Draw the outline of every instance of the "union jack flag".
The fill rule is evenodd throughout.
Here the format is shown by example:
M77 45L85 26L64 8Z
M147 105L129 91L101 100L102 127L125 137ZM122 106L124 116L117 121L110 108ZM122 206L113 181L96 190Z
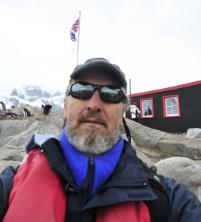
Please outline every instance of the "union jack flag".
M76 33L78 32L80 24L80 19L78 18L74 23L71 28L70 33L71 40L75 42L77 40L76 37Z

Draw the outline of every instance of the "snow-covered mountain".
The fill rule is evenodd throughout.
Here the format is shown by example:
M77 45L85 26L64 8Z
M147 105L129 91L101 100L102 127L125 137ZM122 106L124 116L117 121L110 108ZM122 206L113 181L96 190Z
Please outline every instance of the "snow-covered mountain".
M30 86L25 86L21 88L16 89L18 88L13 89L10 95L5 97L0 97L0 101L3 101L5 104L7 109L12 107L10 106L13 106L18 107L26 105L30 105L34 107L41 107L41 105L48 105L46 104L52 105L52 111L57 111L63 108L64 96L64 92L58 91L49 91L41 89L39 86L28 85Z

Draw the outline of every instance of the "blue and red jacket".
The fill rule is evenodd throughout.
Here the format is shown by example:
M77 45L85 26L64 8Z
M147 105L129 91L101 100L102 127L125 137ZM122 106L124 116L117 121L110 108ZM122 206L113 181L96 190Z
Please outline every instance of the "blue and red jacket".
M196 222L201 221L201 204L193 194L187 190L185 186L180 184L176 184L175 181L162 177L158 177L161 181L153 188L150 183L150 174L145 168L143 163L137 157L135 152L130 144L126 143L119 161L111 177L97 190L95 195L87 202L83 202L84 196L87 190L78 190L68 169L59 144L58 140L52 138L38 142L33 137L27 148L28 154L26 159L19 167L16 171L10 167L4 170L0 178L0 216L3 222L7 222L18 221L23 222L27 221L32 222L52 222L74 221L85 222L132 222L136 221L141 222L154 222L159 221L156 214L161 215L162 207L157 208L155 203L158 198L157 191L163 187L166 192L168 203L168 208L164 213L168 212L163 221L176 222Z

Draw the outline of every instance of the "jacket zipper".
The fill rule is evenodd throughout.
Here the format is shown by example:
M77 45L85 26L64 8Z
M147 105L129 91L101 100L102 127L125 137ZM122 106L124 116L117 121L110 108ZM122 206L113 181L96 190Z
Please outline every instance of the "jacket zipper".
M89 200L91 199L93 190L93 186L95 170L95 164L94 159L90 157L88 161L88 170L87 175L83 183L81 188L82 200L82 206Z

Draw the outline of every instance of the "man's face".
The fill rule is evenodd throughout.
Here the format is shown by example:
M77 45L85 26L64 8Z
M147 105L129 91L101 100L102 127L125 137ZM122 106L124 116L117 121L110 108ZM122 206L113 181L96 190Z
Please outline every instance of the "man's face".
M118 103L107 103L101 100L100 96L98 91L96 90L92 96L88 99L84 100L75 98L71 96L68 96L65 101L64 111L64 115L67 121L67 128L69 141L78 149L82 152L90 154L99 154L104 152L109 149L116 143L119 138L121 133L120 128L122 123L122 119L123 111L125 106L122 102ZM103 75L93 73L93 75L86 75L80 80L88 82L94 84L102 85L106 85L115 84L109 78Z

